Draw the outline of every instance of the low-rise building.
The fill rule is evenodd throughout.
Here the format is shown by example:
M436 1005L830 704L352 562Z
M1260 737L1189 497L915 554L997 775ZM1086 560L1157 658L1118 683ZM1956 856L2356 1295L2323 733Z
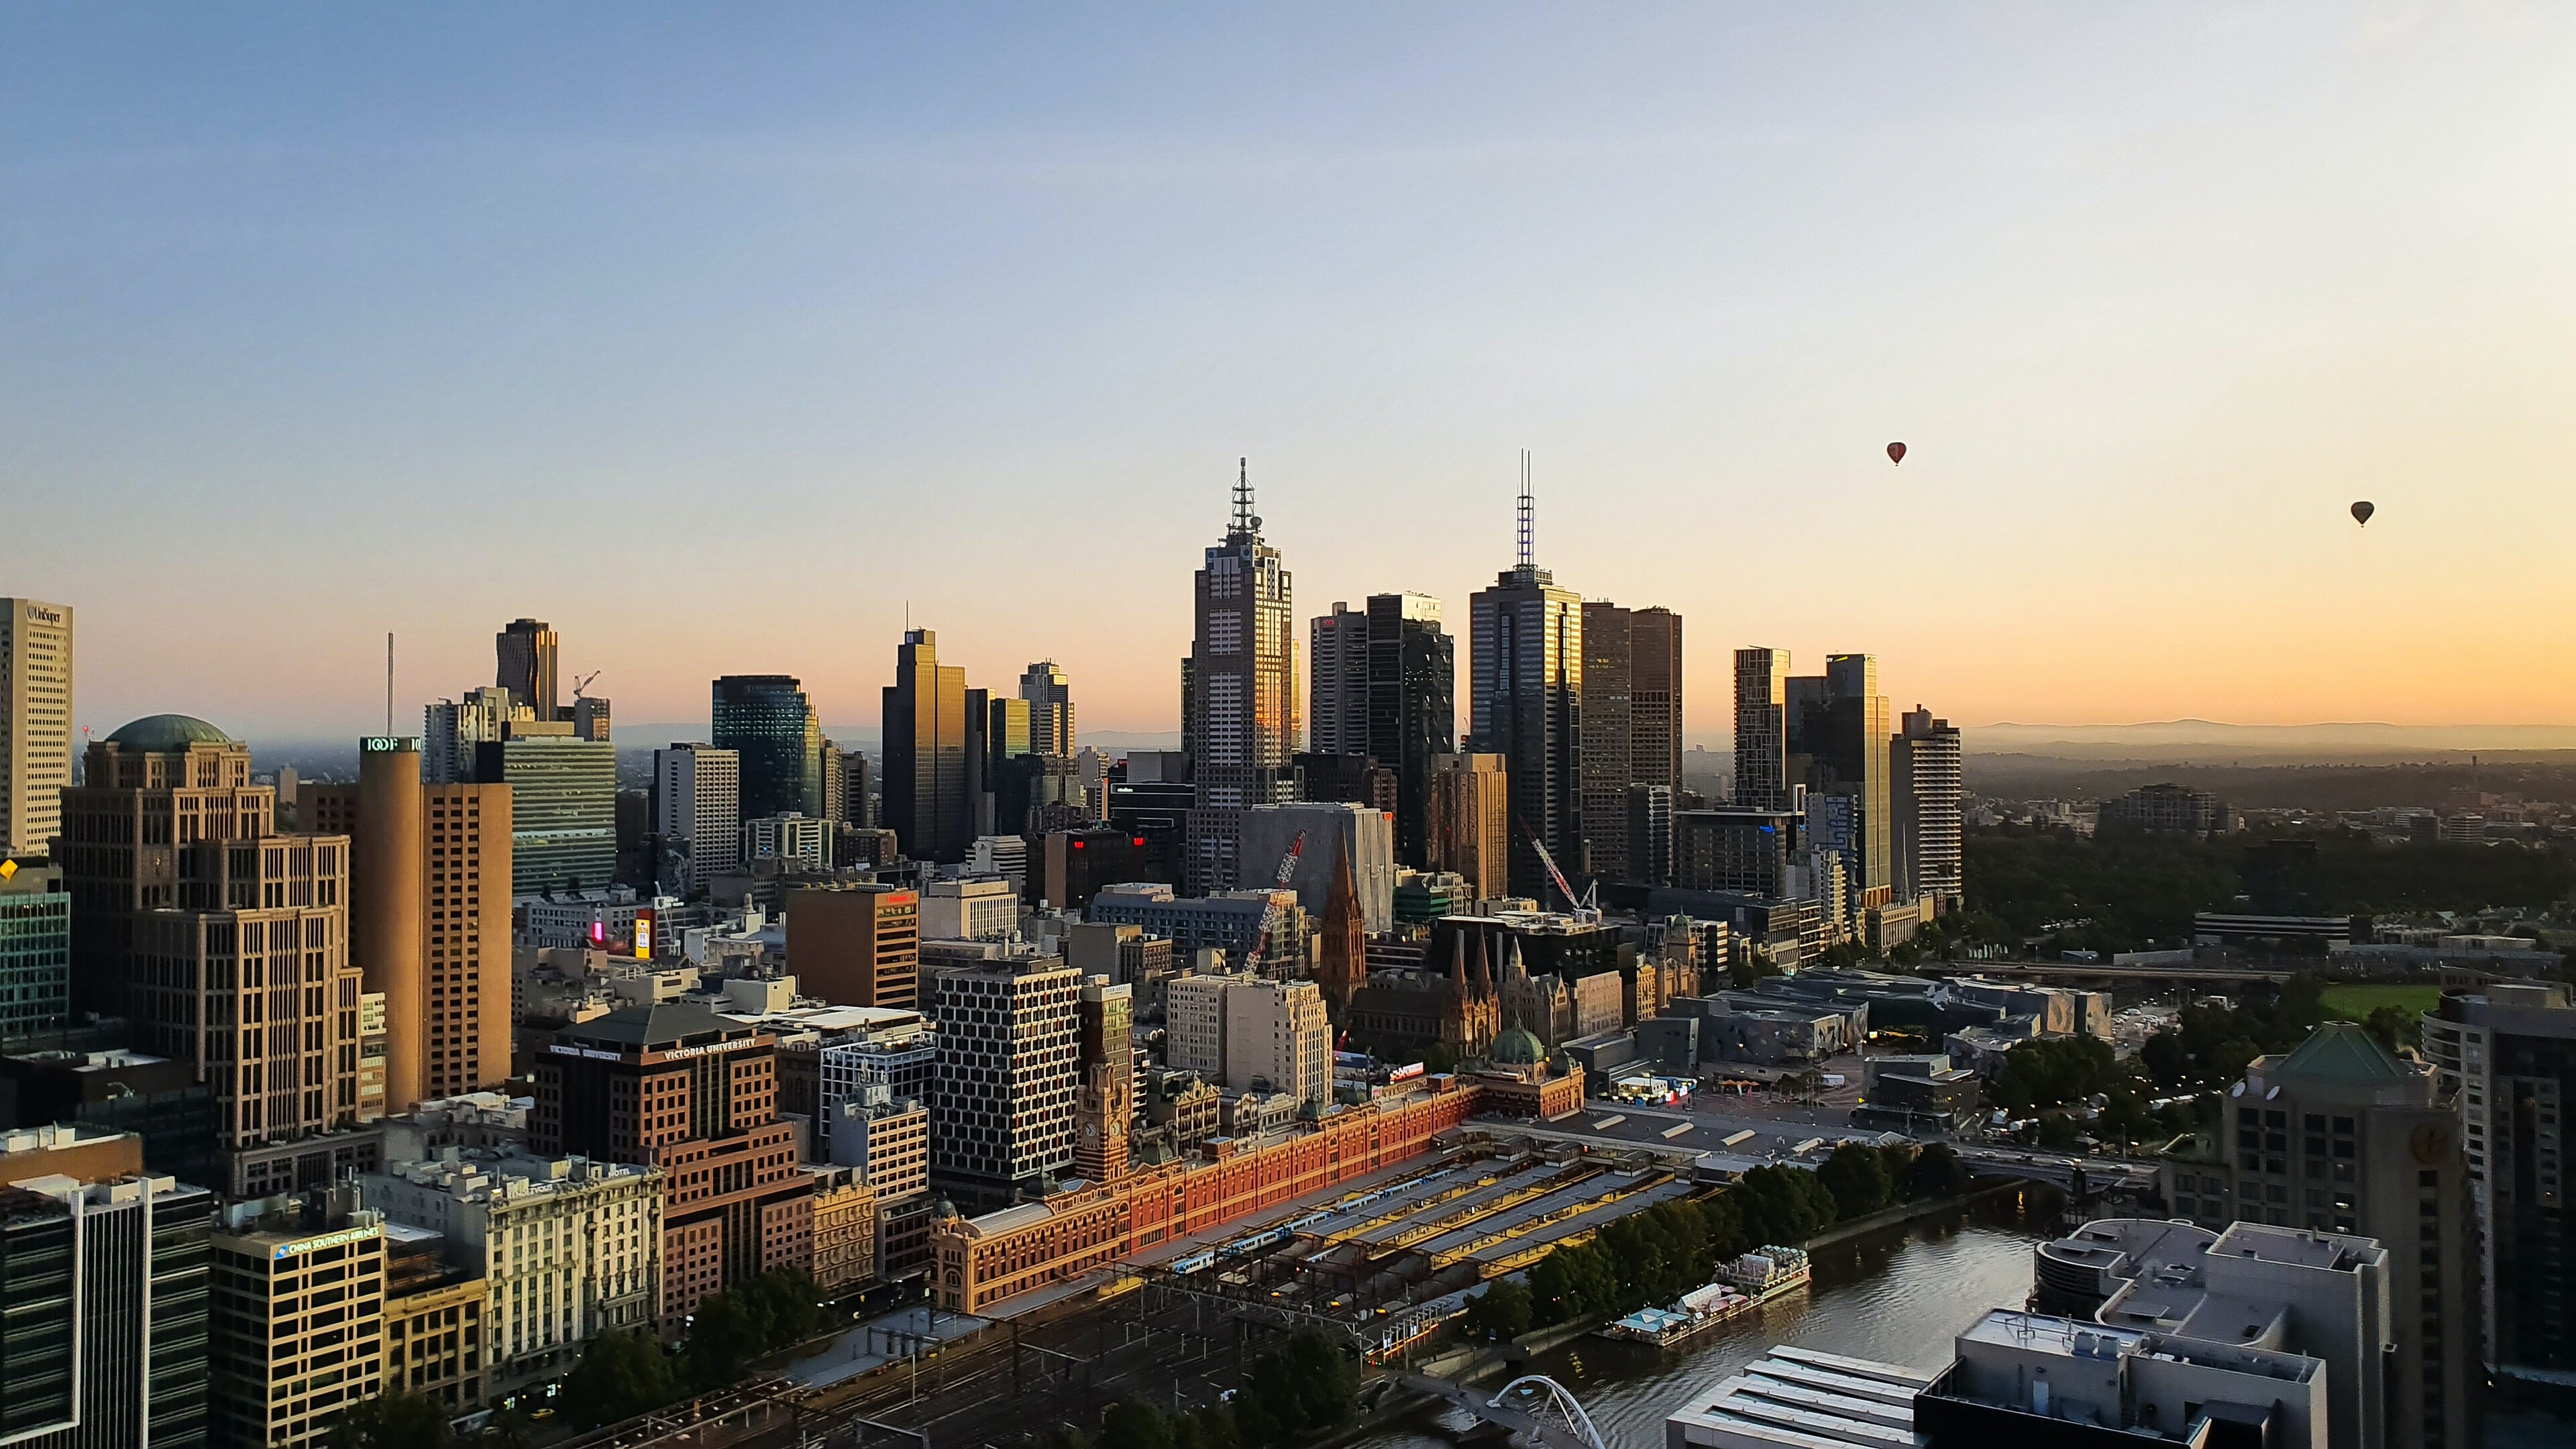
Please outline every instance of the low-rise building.
M814 1178L813 1277L819 1289L835 1294L876 1277L877 1196L859 1167L836 1166L805 1169Z
M450 1260L442 1233L390 1222L385 1226L386 1248L383 1379L386 1391L419 1394L438 1400L451 1414L461 1414L482 1404L485 1386L485 1283L479 1272Z

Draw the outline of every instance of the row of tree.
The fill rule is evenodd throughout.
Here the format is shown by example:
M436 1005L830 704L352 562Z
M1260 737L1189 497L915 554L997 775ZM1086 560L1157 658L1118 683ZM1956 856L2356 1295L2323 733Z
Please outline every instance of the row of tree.
M1354 1422L1358 1413L1359 1368L1347 1347L1313 1329L1300 1330L1253 1362L1241 1387L1229 1403L1172 1414L1148 1398L1131 1398L1106 1411L1097 1443L1063 1431L1032 1437L1026 1449L1273 1449L1321 1437Z
M809 1275L793 1269L772 1271L750 1282L702 1300L679 1351L673 1354L648 1330L610 1332L593 1339L565 1383L563 1412L572 1422L585 1427L614 1422L651 1410L688 1394L710 1392L739 1382L749 1362L760 1355L799 1344L826 1326L821 1293Z

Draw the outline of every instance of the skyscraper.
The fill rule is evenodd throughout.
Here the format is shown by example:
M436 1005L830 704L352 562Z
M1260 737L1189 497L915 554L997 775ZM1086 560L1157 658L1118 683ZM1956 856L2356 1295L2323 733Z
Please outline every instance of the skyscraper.
M1418 867L1426 861L1428 796L1435 759L1455 751L1455 640L1443 630L1441 601L1428 595L1408 592L1373 595L1368 599L1367 749L1363 752L1396 772L1395 847L1397 861Z
M0 856L44 854L61 828L61 791L72 784L74 609L25 598L0 598Z
M1345 601L1335 601L1329 614L1314 617L1310 622L1308 752L1320 755L1368 755L1369 616L1365 610L1353 611Z
M1931 897L1945 909L1962 898L1962 739L1958 729L1919 706L1902 717L1902 728L1892 743L1891 791L1895 810L1894 854L1898 873L1896 897L1900 902Z
M1884 905L1892 898L1895 884L1893 808L1890 753L1894 723L1889 699L1877 690L1874 657L1863 654L1830 654L1825 676L1793 678L1787 682L1790 780L1809 787L1810 844L1843 853L1856 907Z
M1066 673L1050 660L1031 663L1020 678L1019 700L1027 703L1028 753L1069 756L1076 752L1075 714Z
M464 783L474 781L480 745L504 740L511 724L535 721L535 711L506 687L493 686L470 690L459 700L441 699L425 707L422 761L425 781L435 784Z
M1587 848L1585 863L1591 873L1607 881L1630 880L1627 790L1632 778L1633 720L1631 701L1631 611L1606 601L1588 601L1582 606L1583 658L1581 713L1581 832Z
M677 742L654 753L655 832L684 855L682 893L702 890L713 877L739 868L739 758L735 752L697 743Z
M1735 652L1734 805L1737 809L1775 811L1788 809L1786 683L1791 662L1788 650L1746 647Z
M496 637L497 685L509 691L513 699L529 706L539 720L554 721L558 710L558 639L550 624L523 617L510 623Z
M1471 752L1501 755L1508 781L1511 823L1509 884L1514 894L1547 900L1554 892L1538 846L1542 841L1558 869L1570 876L1584 870L1581 794L1582 706L1584 656L1582 603L1578 593L1554 586L1552 574L1534 564L1534 508L1525 453L1518 517L1518 563L1471 599Z
M1075 1149L1076 998L1084 979L1057 957L1019 954L943 970L935 978L929 1015L938 1022L936 1067L930 1088L931 1180L968 1210L1007 1205L1015 1191L1071 1167Z
M935 634L929 629L908 630L899 648L894 684L883 688L884 824L895 833L905 856L948 864L962 861L973 838L975 821L969 792L967 693L963 668L937 664Z
M1235 487L1233 517L1222 542L1205 550L1204 567L1194 575L1194 640L1184 679L1184 749L1190 753L1195 794L1184 845L1184 877L1197 894L1236 887L1240 879L1240 813L1252 805L1285 801L1293 795L1291 761L1299 734L1298 684L1292 622L1292 581L1278 551L1262 541L1246 459Z
M476 784L508 786L510 793L512 895L527 896L612 885L616 877L616 756L613 742L576 737L571 723L526 721L510 725L503 740L477 746Z
M1472 900L1495 899L1507 893L1511 840L1509 787L1502 757L1493 753L1436 756L1428 794L1425 869L1456 873L1465 879Z
M822 813L821 736L818 717L798 678L783 675L721 676L712 685L712 744L738 754L739 810L744 819L793 812L819 817Z

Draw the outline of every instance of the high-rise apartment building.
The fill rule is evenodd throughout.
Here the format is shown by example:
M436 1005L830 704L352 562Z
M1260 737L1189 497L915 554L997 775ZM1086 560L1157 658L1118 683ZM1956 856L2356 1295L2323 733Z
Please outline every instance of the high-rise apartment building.
M350 953L366 992L383 1000L383 1113L404 1114L419 1102L449 1098L500 1083L511 1075L513 794L506 784L423 784L420 740L371 736L360 741L360 779L356 785L303 784L298 817L314 832L351 837Z
M27 598L0 598L0 857L44 854L60 830L61 791L72 784L74 721L74 609Z
M50 864L14 864L0 870L0 1036L16 1036L58 1027L66 1021L69 1008L71 948L71 900L60 867Z
M1788 732L1787 681L1791 663L1787 649L1746 648L1735 651L1734 772L1733 804L1741 809L1778 811L1788 808L1787 740Z
M908 630L899 649L894 683L883 689L883 817L908 857L944 863L961 862L976 832L969 787L967 692L963 668L938 665L933 630Z
M2355 1024L2328 1021L2292 1052L2257 1058L2225 1099L2225 1117L2207 1151L2171 1159L2160 1169L2175 1212L2213 1229L2231 1222L2377 1238L2389 1254L2386 1314L2390 1341L2385 1438L2368 1440L2405 1448L2474 1444L2482 1409L2478 1250L2468 1162L2461 1147L2460 1110L2436 1072L2394 1055Z
M682 854L684 893L703 890L711 879L739 868L739 756L733 751L697 743L675 743L654 753L655 832Z
M1509 893L1510 827L1510 796L1504 758L1497 754L1458 754L1436 756L1427 794L1425 852L1427 870L1456 873L1466 881L1472 900L1496 899Z
M550 722L556 719L559 705L558 660L558 637L549 623L523 617L508 624L496 636L497 686L510 692L511 698L530 707L537 719Z
M1578 593L1555 586L1550 572L1535 565L1534 507L1525 458L1518 516L1518 562L1471 599L1471 751L1501 755L1506 773L1511 819L1509 885L1514 894L1545 900L1554 894L1547 858L1569 877L1585 870L1582 825L1582 703L1584 658L1582 602Z
M706 1298L777 1268L806 1268L811 1254L811 1180L800 1170L797 1126L778 1117L775 1038L764 1031L690 1004L630 1007L562 1029L535 1061L536 1106L530 1117L531 1146L538 1155L655 1166L663 1170L658 1318L667 1333Z
M0 1390L10 1443L37 1449L199 1449L207 1443L208 1229L214 1199L205 1189L145 1171L138 1137L50 1125L0 1136L0 1263L4 1263L10 1326L0 1337Z
M370 1167L382 1136L356 1130L360 976L348 959L349 839L338 835L278 835L273 787L251 784L251 750L201 719L163 714L135 721L88 748L82 785L64 791L63 868L72 903L74 1007L130 1016L145 1051L190 1064L217 1094L229 1194L256 1196Z
M2503 1379L2564 1386L2576 1372L2576 1216L2567 1203L2576 1115L2576 996L2557 982L2495 981L2478 988L2446 991L2435 1011L2423 1017L2423 1046L2446 1092L2457 1092L2482 1265L2485 1358ZM2453 1333L2466 1337L2467 1325L2454 1319Z
M737 753L739 811L744 818L795 811L818 817L822 815L821 736L818 715L797 678L783 675L720 676L712 685L712 744Z
M843 1005L913 1010L920 1004L919 957L921 898L916 890L872 883L837 883L802 887L787 894L784 903L788 969L796 973L802 990L823 1001Z
M506 688L495 686L468 691L460 700L437 700L424 708L423 765L425 781L435 784L467 783L475 781L481 744L504 741L512 723L534 723L535 711Z
M1021 676L1018 699L1028 705L1028 751L1036 754L1072 756L1077 748L1074 706L1070 696L1068 675L1053 662L1043 660L1030 664Z
M1369 616L1365 609L1353 611L1345 601L1335 601L1329 614L1313 617L1309 627L1309 687L1307 707L1308 753L1321 755L1364 755L1368 753L1368 724Z
M1240 850L1241 812L1257 804L1281 803L1294 795L1291 763L1300 731L1292 582L1278 551L1262 541L1246 460L1236 485L1232 520L1222 542L1206 549L1203 567L1194 575L1194 638L1184 673L1183 710L1184 751L1189 753L1194 796L1184 839L1184 878L1198 894L1233 888L1244 881Z
M1071 1168L1075 1148L1076 1001L1084 979L1059 959L1022 949L1016 954L943 970L935 977L929 1014L938 1023L936 1068L929 1091L932 1184L970 1211L1006 1205L1018 1191Z
M353 1189L318 1190L305 1198L277 1195L229 1203L209 1230L211 1301L208 1365L209 1443L216 1449L301 1449L326 1443L339 1416L382 1391L386 1244L381 1213L356 1207Z
M1419 868L1426 863L1430 779L1436 760L1455 751L1455 640L1443 628L1441 601L1428 595L1407 592L1369 596L1368 602L1367 749L1359 752L1375 758L1398 777L1394 815L1396 860Z
M1919 706L1905 715L1891 748L1891 790L1894 806L1894 857L1897 870L1896 897L1900 902L1930 898L1946 910L1963 896L1963 745L1958 729Z

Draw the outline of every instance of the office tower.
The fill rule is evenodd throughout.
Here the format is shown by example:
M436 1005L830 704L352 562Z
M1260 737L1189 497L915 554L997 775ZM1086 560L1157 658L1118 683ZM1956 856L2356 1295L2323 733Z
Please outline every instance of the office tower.
M1583 613L1579 594L1555 586L1551 574L1534 563L1534 510L1525 457L1519 508L1518 563L1471 599L1471 751L1502 756L1510 801L1509 885L1512 893L1545 901L1555 894L1545 855L1567 877L1584 871L1581 795Z
M1907 901L1930 898L1944 911L1957 904L1963 895L1962 856L1963 747L1959 730L1920 707L1904 715L1891 749L1891 790L1894 806L1893 854L1898 873L1896 900Z
M2576 997L2559 982L2501 981L2445 992L2436 1010L2423 1017L2423 1043L2445 1093L2456 1092L2463 1120L2467 1166L2483 1264L2485 1356L2500 1378L2538 1385L2565 1384L2576 1371L2576 1263L2576 1214L2568 1211L2566 1191L2576 1096ZM2469 1339L2468 1318L2452 1317L2452 1336Z
M1247 875L1265 873L1258 885L1273 885L1278 865L1294 846L1299 852L1286 886L1310 916L1321 917L1340 862L1351 863L1368 931L1381 933L1393 929L1394 852L1392 823L1383 812L1358 804L1307 801L1280 805L1257 806L1243 813L1240 834Z
M933 881L923 889L920 921L923 939L945 941L996 940L1016 934L1019 923L1018 895L1005 879L986 878Z
M1070 911L1083 910L1104 886L1121 883L1170 881L1172 862L1160 857L1147 836L1120 828L1096 827L1087 829L1049 832L1036 842L1037 856L1030 863L1029 899L1041 906Z
M671 1331L706 1298L777 1268L807 1268L811 1252L811 1180L798 1169L798 1126L778 1116L774 1036L691 1004L628 1007L557 1031L551 1048L535 1058L536 1105L530 1117L531 1147L539 1155L647 1165L663 1169L658 1321Z
M1679 792L1683 709L1683 625L1681 616L1662 606L1631 610L1628 622L1630 638L1629 700L1632 725L1630 749L1631 783L1666 786Z
M209 1406L207 1442L216 1449L304 1449L325 1444L342 1413L382 1392L386 1245L381 1213L356 1207L356 1192L343 1186L299 1198L280 1195L230 1203L217 1215L209 1231L211 1304L207 1378ZM329 1300L329 1308L313 1313L316 1299Z
M476 779L480 745L504 740L512 723L534 723L534 711L504 687L485 687L469 691L459 700L439 700L425 707L422 759L425 781L434 784L470 783Z
M654 753L656 818L653 831L681 853L685 866L680 888L685 895L700 892L715 876L739 869L739 757L734 751L703 744L677 742Z
M1631 703L1631 610L1596 600L1582 605L1581 744L1581 833L1587 849L1586 865L1590 873L1604 880L1624 881L1632 878L1627 849L1627 789L1632 780L1633 718ZM1560 865L1573 869L1561 856Z
M510 623L496 636L497 686L508 691L513 699L527 705L539 721L552 722L558 718L558 639L550 624L523 617Z
M867 757L856 750L846 753L842 761L844 781L840 797L841 813L837 818L839 823L856 829L871 830L878 828L875 793L875 771Z
M1790 895L1792 860L1805 848L1801 833L1804 817L1795 811L1734 808L1675 812L1673 884L1680 889L1772 897Z
M465 1413L484 1400L487 1362L488 1285L481 1275L443 1260L444 1240L425 1234L388 1234L385 1265L383 1374L386 1390L418 1394L439 1404L452 1416Z
M1278 551L1262 541L1246 460L1235 488L1232 520L1222 542L1205 550L1204 565L1194 576L1194 639L1184 678L1183 735L1195 792L1184 844L1184 878L1191 892L1205 894L1247 883L1240 857L1240 813L1253 805L1284 802L1294 794L1290 765L1300 727L1291 577Z
M1671 884L1673 871L1675 790L1661 783L1633 783L1628 787L1626 803L1626 842L1629 880L1659 886Z
M1075 1175L1095 1184L1113 1182L1125 1175L1128 1165L1128 1134L1134 1111L1136 1070L1132 1039L1134 986L1093 976L1083 981L1077 996L1076 1062L1080 1077L1076 1100L1077 1133L1074 1158Z
M739 833L739 853L747 869L754 861L769 860L794 863L794 868L817 873L831 870L833 834L828 822L790 812L783 815L757 818L741 822Z
M1368 754L1369 616L1366 610L1354 611L1344 601L1335 601L1331 613L1310 620L1309 646L1308 752L1322 756Z
M1845 858L1857 907L1885 905L1894 895L1893 816L1890 754L1894 723L1887 697L1877 692L1874 658L1860 654L1829 655L1825 676L1793 677L1787 681L1789 779L1808 786L1809 840L1819 848L1835 850Z
M476 784L508 786L511 802L511 892L517 898L608 886L616 881L616 756L613 742L578 738L569 723L523 720L510 723L503 740L477 745Z
M721 676L712 685L712 744L738 754L739 810L744 818L794 811L821 816L821 737L818 718L798 679L785 675Z
M74 609L25 598L0 598L0 857L43 855L60 832L60 792L72 784L74 717Z
M969 762L977 777L970 785L970 799L977 809L975 827L979 835L1016 834L1026 828L1026 773L1020 763L1033 754L1051 755L1055 752L1033 751L1036 729L1031 701L1023 699L991 698L986 691L969 690L968 723L978 734L970 741ZM1014 802L1015 810L1006 815L1000 803L1006 797Z
M1498 899L1507 894L1511 839L1509 787L1503 757L1496 754L1454 754L1435 757L1426 803L1425 868L1462 876L1474 900Z
M1790 658L1787 649L1747 648L1735 651L1734 776L1733 804L1740 809L1779 811L1788 807L1787 744L1788 725L1787 686Z
M936 1071L929 1091L932 1183L969 1211L1006 1205L1017 1192L1031 1190L1072 1164L1074 1148L1076 998L1083 979L1056 957L1027 953L944 970L935 977L929 1014L938 1022Z
M968 734L964 669L938 665L933 630L908 630L899 648L894 684L883 688L883 817L908 857L942 863L960 862L977 830L969 796Z
M652 1326L659 1312L654 1293L662 1241L659 1221L667 1176L657 1167L486 1149L406 1162L357 1178L361 1199L396 1224L440 1235L448 1262L481 1282L487 1302L484 1390L496 1400L569 1373L589 1339L603 1332Z
M350 954L367 994L382 999L384 1113L405 1114L417 1103L481 1090L511 1076L513 796L507 785L422 783L421 741L373 736L361 741L358 785L304 784L299 814L315 832L350 836Z
M11 1442L43 1449L171 1449L206 1445L208 1296L206 1257L212 1194L145 1170L139 1137L48 1125L0 1137L0 1261L4 1262L10 1324L0 1341L0 1391Z
M1396 860L1419 867L1426 861L1429 782L1436 759L1455 751L1455 639L1444 631L1439 599L1410 592L1374 595L1368 599L1368 754L1396 773L1394 811Z
M0 1037L12 1037L62 1026L69 1009L71 946L71 900L60 867L50 864L0 866Z
M380 1135L355 1131L357 1021L360 975L348 961L348 837L276 834L273 789L252 784L250 749L200 719L163 714L134 721L88 748L82 785L64 791L65 879L71 894L75 1007L131 1017L144 1050L191 1064L219 1097L227 1182L215 1185L236 1196L256 1196L368 1166Z
M612 737L612 715L611 700L586 696L577 698L570 715L575 737L598 742L609 742Z
M2207 1148L2168 1160L2159 1171L2175 1211L2213 1229L2231 1222L2376 1238L2388 1251L2389 1421L2383 1442L2399 1447L2474 1444L2483 1372L2471 1159L2462 1152L2460 1116L2466 1101L2442 1075L2391 1053L2355 1024L2328 1021L2291 1052L2258 1057L2227 1096L2225 1117Z
M806 886L788 893L784 902L788 969L796 974L803 992L837 1005L914 1009L920 1001L918 979L921 904L918 892L883 884L839 884Z
M832 740L825 737L820 746L822 793L822 819L836 825L844 819L846 808L844 797L847 781L846 753Z
M1018 701L1027 703L1028 751L1040 754L1071 756L1076 752L1075 714L1066 673L1051 661L1038 661L1028 666L1020 680Z

